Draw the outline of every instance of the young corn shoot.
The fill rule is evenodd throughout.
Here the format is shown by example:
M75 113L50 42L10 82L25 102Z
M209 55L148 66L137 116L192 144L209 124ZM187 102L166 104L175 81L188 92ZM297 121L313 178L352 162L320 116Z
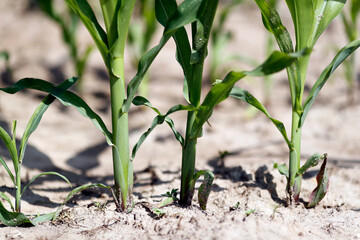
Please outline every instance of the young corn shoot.
M37 128L41 120L43 115L50 105L55 99L50 93L40 104L34 112L28 123L20 142L20 148L18 149L16 142L16 121L13 121L11 132L11 136L6 132L4 128L0 127L0 137L10 154L14 171L12 172L4 159L0 155L0 163L5 169L14 185L15 191L15 204L13 205L9 197L4 193L0 191L0 197L10 204L12 211L8 211L0 201L0 222L8 226L16 226L25 224L32 225L43 221L50 220L55 216L55 213L41 215L32 219L21 213L21 199L24 192L29 186L33 182L38 178L45 175L56 175L63 179L71 186L70 183L66 177L56 172L44 172L35 176L23 187L21 183L21 170L27 144L30 136ZM74 79L69 79L61 84L57 87L52 86L54 90L58 88L63 90L68 88L75 83ZM0 90L11 93L17 92L17 89L11 88L1 88Z
M317 177L318 186L311 195L307 207L311 207L315 205L325 196L328 186L328 178L325 166L326 164L327 155L314 154L302 167L300 166L301 146L301 131L308 113L319 92L328 79L339 65L352 53L360 46L360 40L355 40L348 44L338 52L331 63L327 66L313 86L305 101L303 99L306 76L310 54L301 57L287 68L292 104L292 114L291 135L289 139L283 123L271 117L263 105L257 101L255 97L245 90L238 88L233 89L231 95L254 106L264 113L275 125L279 130L288 146L289 150L289 167L284 164L276 166L282 174L286 176L287 180L288 203L291 205L299 199L301 188L302 174L309 168L316 165L321 161L324 161ZM290 53L304 49L307 51L314 48L316 41L331 22L341 11L346 1L330 0L304 0L300 1L290 0L286 0L295 28L296 45L294 50L291 38L287 30L282 24L279 14L263 0L255 0L261 11L264 25L274 36L281 51L285 53Z
M191 23L192 45L185 29L182 25L173 35L177 50L176 54L176 58L183 70L184 76L184 96L189 106L177 105L169 109L166 114L161 114L156 108L151 105L149 101L142 97L135 98L133 102L136 105L144 105L150 107L158 114L153 121L151 126L140 138L133 150L133 156L135 156L137 150L149 134L153 131L156 126L165 122L169 125L174 133L175 137L180 143L182 147L182 160L181 179L180 198L179 203L184 206L191 206L196 180L203 176L204 180L199 189L198 196L200 207L205 210L211 187L214 176L209 170L202 170L195 172L196 150L197 139L202 136L202 127L208 120L212 114L214 107L228 97L232 88L236 82L248 75L257 76L262 76L276 72L281 70L293 63L302 53L297 53L287 54L278 52L274 52L263 64L251 71L235 72L230 72L223 81L216 82L201 103L201 90L203 66L207 53L207 45L218 1L208 0L185 0L177 7L176 0L156 0L156 16L158 21L165 26L165 36L166 34L166 29L173 25L173 19L189 16L189 21L186 23ZM183 110L188 111L188 115L187 122L185 139L175 128L173 122L169 117L170 114Z

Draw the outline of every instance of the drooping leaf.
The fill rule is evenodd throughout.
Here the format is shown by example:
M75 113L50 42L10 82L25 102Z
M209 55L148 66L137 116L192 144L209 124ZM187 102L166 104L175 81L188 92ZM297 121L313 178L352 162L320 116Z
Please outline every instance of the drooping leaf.
M39 124L41 120L43 115L50 105L55 99L51 94L48 94L44 99L39 105L32 115L27 125L22 137L20 145L19 154L19 161L22 162L25 153L28 140L31 134L35 131ZM58 88L65 90L71 87L76 82L77 78L70 78L59 84Z
M104 134L109 145L113 145L112 142L112 134L107 130L106 126L100 117L78 96L70 91L66 91L59 87L55 87L54 85L50 83L40 79L28 78L24 78L15 83L13 86L6 88L0 88L0 90L4 91L8 93L13 94L19 91L26 89L32 89L42 91L50 94L57 98L63 105L67 106L71 106L78 110L79 113L85 117L91 120L94 125ZM67 80L71 82L76 79L71 78Z
M7 226L21 226L25 225L30 226L35 226L35 222L34 224L25 214L17 212L11 212L7 210L6 209L0 201L0 222Z
M297 58L304 53L288 54L276 51L265 61L265 62L258 67L251 71L235 72L231 72L225 77L223 81L219 82L212 87L206 96L204 100L198 109L195 120L190 137L193 138L200 136L202 127L204 124L210 117L215 106L224 100L228 97L235 83L241 79L248 75L255 76L263 76L269 74L274 73L283 69L292 64Z
M303 106L303 112L301 116L301 123L300 127L303 126L304 122L311 107L319 93L322 88L329 78L334 72L341 63L360 46L360 39L353 41L340 50L329 65L327 66L318 79L312 88Z
M10 199L5 193L1 192L0 193L0 198L1 198L8 202L12 210L13 212L15 208L14 207Z
M138 96L133 100L133 104L139 106L143 105L148 107L155 111L158 115L154 118L150 127L146 132L142 134L140 138L133 148L132 153L132 157L130 158L134 159L137 152L141 145L155 128L157 126L162 124L166 122L174 133L175 137L180 143L183 147L184 141L184 139L181 134L177 131L173 122L168 116L169 115L175 112L180 111L192 111L196 110L196 108L192 106L176 105L170 108L166 114L161 114L159 110L151 105L151 104L147 99L143 97Z
M64 180L68 183L71 188L72 186L68 179L64 176L56 172L44 172L42 173L41 173L35 176L26 184L22 190L21 195L22 196L27 188L28 188L30 184L36 180L38 178L45 175L54 175L58 176Z
M321 155L318 153L316 153L309 158L308 158L304 165L298 170L297 174L300 176L304 174L309 168L316 166L319 162L319 161L324 159L326 155Z
M329 180L326 167L327 161L327 157L325 154L325 157L321 167L318 174L316 178L317 182L317 186L311 194L309 200L309 204L308 202L307 208L309 208L313 207L322 200L325 196L328 190L329 186Z
M213 173L211 171L207 170L206 170L204 174L204 179L202 183L199 188L198 193L198 199L201 209L206 210L206 208L209 196L211 191L211 187L213 183L214 178L215 178Z
M15 186L16 184L15 179L12 173L9 168L4 159L0 156L0 162L3 166L7 172L9 176L14 184Z
M256 108L262 112L270 119L280 132L288 146L290 149L291 144L289 139L288 138L286 130L284 124L280 121L271 117L266 108L252 95L247 91L243 89L237 87L233 87L230 93L230 96L243 101L247 103Z

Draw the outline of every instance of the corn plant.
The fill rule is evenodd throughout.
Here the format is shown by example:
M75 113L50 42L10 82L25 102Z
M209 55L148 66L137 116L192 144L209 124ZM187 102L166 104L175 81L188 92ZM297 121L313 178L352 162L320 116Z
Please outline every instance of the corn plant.
M326 168L327 154L321 155L317 153L312 156L300 168L301 146L301 132L306 118L311 107L323 86L339 65L352 53L360 46L360 40L355 40L347 45L339 51L332 61L324 70L313 86L304 102L304 89L310 54L303 56L287 68L287 73L289 82L292 105L292 114L291 135L289 139L283 123L271 117L263 105L252 95L244 89L234 88L231 93L231 96L246 102L257 108L265 114L275 125L279 130L283 137L289 149L289 167L285 164L275 164L281 174L285 175L287 180L287 186L288 204L294 204L299 198L301 189L302 175L311 167L316 166L319 162L323 161L322 165L317 176L318 185L311 195L307 207L313 207L324 197L327 191L329 182ZM290 35L287 30L282 24L279 14L263 0L255 0L261 12L264 25L274 36L281 51L285 53L290 53L304 49L313 49L317 40L330 23L341 11L346 1L329 0L325 1L301 0L303 1L286 0L289 9L291 14L295 29L296 45L294 50L293 44Z
M135 5L135 9L138 9L138 16L136 16L129 29L128 46L131 51L132 59L132 65L136 68L141 56L145 54L149 49L150 44L155 34L157 28L157 24L155 16L155 0L138 0ZM143 78L142 83L139 88L139 95L147 97L149 90L149 74L146 74Z
M357 39L359 35L358 17L360 12L360 0L351 0L350 2L349 13L342 12L341 17L345 31L348 41L353 41ZM356 87L355 85L357 77L356 60L356 54L352 54L344 63L344 74L347 84L348 84L349 102L351 105L354 101L354 91Z
M0 127L0 137L10 154L13 165L13 172L9 167L4 159L0 155L0 163L5 169L14 185L15 193L15 204L13 205L9 197L4 193L0 191L0 198L8 202L12 211L8 211L0 201L0 221L6 225L13 226L25 224L36 225L36 223L48 220L54 216L52 213L38 216L32 219L21 213L21 199L24 192L30 185L32 183L38 178L45 175L56 175L63 179L71 186L70 183L66 177L56 172L44 172L34 176L23 188L21 180L21 170L24 159L26 147L31 134L36 130L41 120L43 115L50 105L55 99L50 93L39 105L32 115L22 136L19 148L18 149L16 138L16 121L13 121L11 131L11 136L6 132L4 128ZM70 87L75 82L74 79L69 79L58 86L58 88L65 89ZM7 88L1 90L7 92L13 92L15 89ZM55 87L51 86L53 89L57 89Z
M195 171L196 153L196 147L198 138L202 135L202 127L208 120L212 114L214 107L228 97L232 88L236 82L248 75L257 76L262 76L276 72L286 67L296 60L296 58L304 53L288 54L274 52L263 64L251 71L235 72L230 72L223 81L216 82L201 103L202 79L204 61L207 55L207 46L214 16L217 8L218 2L213 0L183 1L178 8L175 0L156 0L156 16L158 21L165 26L165 31L172 24L172 20L186 12L186 10L191 9L187 16L192 16L191 20L191 31L192 43L191 45L185 28L181 27L173 36L177 48L176 58L183 70L184 76L184 96L189 106L177 105L169 109L166 114L162 114L146 99L142 97L136 97L133 102L136 105L145 105L151 108L158 114L153 121L151 126L140 138L133 150L133 158L137 150L149 134L153 131L156 126L165 122L170 126L174 133L175 137L180 143L182 147L182 160L181 177L180 198L179 203L184 206L190 206L193 198L196 182L199 177L204 176L204 180L199 188L198 195L199 202L202 209L206 209L206 206L214 176L209 170L205 170ZM184 138L174 127L173 121L169 118L169 114L180 110L184 110L188 111L186 131Z

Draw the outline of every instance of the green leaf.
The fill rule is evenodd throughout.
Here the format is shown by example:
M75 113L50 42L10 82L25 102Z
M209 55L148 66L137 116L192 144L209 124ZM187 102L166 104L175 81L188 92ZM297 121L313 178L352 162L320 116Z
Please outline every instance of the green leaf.
M41 173L35 176L26 184L21 193L21 194L20 198L24 193L25 191L29 186L32 182L33 182L39 177L46 175L54 175L58 176L64 180L68 183L71 188L72 186L68 179L64 176L56 172L44 172L42 173Z
M271 55L265 62L258 67L251 71L235 72L231 72L226 76L224 80L214 85L210 90L206 96L204 100L198 109L195 120L190 137L193 138L200 136L202 128L204 124L210 117L215 106L224 100L228 97L235 83L241 79L248 75L257 76L261 76L277 72L286 67L292 64L303 52L298 53L294 54L288 54L275 51Z
M110 189L113 195L114 195L114 193L111 188L112 187L99 183L95 183L91 184L85 184L78 187L72 190L68 195L62 204L56 210L52 220L55 220L59 215L62 209L73 196L82 191L87 189L97 187L101 188L105 188ZM115 195L114 198L115 199L116 199Z
M237 87L233 87L230 93L230 96L243 101L258 109L259 110L267 116L277 128L280 132L283 137L289 148L291 148L291 144L286 131L284 124L280 121L271 117L266 108L252 95L247 91L243 89Z
M15 208L14 207L10 199L5 193L1 192L0 193L0 198L1 198L8 202L12 210L13 212Z
M303 106L303 112L301 115L300 127L302 127L309 111L320 91L329 78L334 72L341 63L360 46L360 39L358 39L348 44L340 50L329 65L327 66L313 86Z
M15 170L16 171L17 171L18 163L19 165L18 159L18 155L16 145L13 141L12 139L5 130L1 127L0 128L0 137L3 141L9 152L11 156Z
M143 78L151 64L168 40L176 33L178 29L184 27L184 26L197 20L197 16L202 12L200 6L207 0L187 0L183 2L171 16L167 22L162 38L160 40L159 44L147 52L140 60L137 73L134 77L130 82L127 89L127 95L128 97L122 107L122 112L128 112L131 104L134 98L138 88ZM166 1L164 0L155 0L158 1Z
M31 220L35 225L39 223L41 223L47 221L52 221L54 218L56 214L56 210L55 212L53 212L45 214L40 214L42 215L37 216Z
M304 165L298 170L297 175L301 176L302 175L306 172L309 168L314 167L318 164L320 160L323 160L326 156L326 154L322 155L318 154L320 153L316 153L309 158L308 158Z
M108 69L111 69L110 63L108 58L107 58L109 50L107 36L106 32L102 28L98 22L94 13L92 9L87 0L65 0L71 8L79 17L82 21L85 26L88 30L99 50Z
M19 161L22 162L25 153L28 140L31 134L35 131L39 124L41 120L43 115L50 105L55 99L51 94L48 94L44 99L39 105L32 115L27 125L22 137L20 145L19 156ZM71 87L76 82L77 78L70 78L59 84L58 88L65 90Z
M204 174L204 179L202 183L199 188L198 193L198 198L201 209L206 210L206 207L211 190L211 187L213 183L214 178L215 178L213 173L211 171L207 170L206 170Z
M78 110L79 113L85 117L90 119L97 129L98 128L105 136L108 144L112 146L112 134L107 130L106 126L100 117L78 96L72 92L63 90L61 87L56 87L52 84L43 80L39 79L28 78L24 78L15 83L13 86L6 88L0 88L0 90L4 91L8 93L13 94L19 91L26 89L32 89L41 91L49 93L58 99L63 105L67 106L71 106ZM75 78L71 78L66 81L73 82Z
M136 153L142 144L150 134L155 128L157 126L162 124L166 122L174 133L175 137L180 143L183 147L184 141L184 139L181 134L177 131L173 122L168 116L169 115L175 112L180 111L192 111L196 110L196 108L192 106L176 105L170 108L166 114L161 114L159 110L151 105L151 104L147 99L143 97L138 96L133 100L133 104L139 106L143 105L148 107L155 111L158 115L154 118L150 127L146 132L142 134L140 138L133 148L132 153L132 157L130 158L134 159L136 154Z
M326 167L327 161L327 155L325 155L323 163L316 178L317 182L317 186L311 194L310 196L308 205L305 207L309 208L313 207L322 200L325 196L328 190L329 186L329 180Z
M35 226L35 222L34 224L27 216L22 213L16 212L11 212L7 210L6 209L0 201L0 222L7 226L24 226L26 225Z
M8 166L2 157L0 155L0 162L4 167L8 174L14 184L15 186L16 184L15 179L13 175Z
M289 170L286 164L282 164L280 165L276 163L274 163L273 167L276 169L278 169L279 173L282 175L286 176L287 179L289 179Z
M176 44L176 58L183 70L184 76L184 87L183 91L186 101L189 102L189 98L188 87L187 79L190 79L192 75L192 65L190 64L191 52L191 48L187 33L184 27L180 27L173 37ZM175 0L163 0L161 1L156 1L155 7L156 11L156 16L159 23L165 26L170 17L176 12L177 5Z

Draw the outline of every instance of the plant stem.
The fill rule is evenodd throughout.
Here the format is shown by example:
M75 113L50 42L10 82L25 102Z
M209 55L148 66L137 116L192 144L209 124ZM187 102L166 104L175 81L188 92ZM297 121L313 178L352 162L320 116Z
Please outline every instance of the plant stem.
M191 183L195 173L196 149L197 142L197 138L190 138L190 135L194 121L196 116L195 112L188 112L186 131L186 135L185 142L182 153L182 165L181 180L180 203L184 206L190 206L194 192L194 187ZM189 92L190 96L189 97L190 101L194 106L198 107L200 104L201 91L203 68L203 62L193 65L193 73L191 81L191 89Z
M129 142L128 119L128 113L123 113L119 115L124 101L126 97L124 74L124 58L114 58L112 66L115 66L114 72L116 72L117 76L111 75L110 80L112 124L113 132L113 141L114 145L113 149L113 163L116 200L122 205L120 210L124 211L128 206L131 201L132 179L133 175L129 155Z
M21 163L14 167L16 167L16 184L15 189L16 187L15 204L15 210L16 212L20 212L21 210L21 173Z

